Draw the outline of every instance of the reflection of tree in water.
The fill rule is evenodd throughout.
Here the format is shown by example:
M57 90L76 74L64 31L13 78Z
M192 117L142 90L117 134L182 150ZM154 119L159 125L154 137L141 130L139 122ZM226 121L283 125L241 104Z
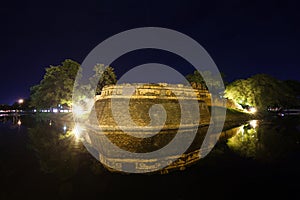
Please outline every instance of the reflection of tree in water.
M243 156L248 157L256 157L256 153L257 143L258 139L256 130L252 127L249 125L242 125L234 137L230 138L227 143L228 146L235 152Z
M280 160L296 153L296 152L300 152L300 131L296 128L299 124L300 120L299 118L287 118L285 119L275 119L268 123L263 123L258 126L254 128L250 124L241 126L234 137L230 138L227 143L228 147L235 152L240 155L246 157L251 157L263 161L271 161Z
M37 157L40 164L40 168L43 172L51 175L55 177L59 183L59 189L60 193L64 195L72 193L73 183L77 181L82 173L91 173L95 175L103 172L101 164L96 160L89 155L82 143L75 138L74 134L70 131L63 132L63 130L56 127L50 126L48 122L38 122L33 128L28 128L29 144L29 148L33 150Z
M58 134L57 130L47 127L45 132L45 124L37 124L35 128L30 128L28 132L29 132L30 144L29 144L31 149L34 150L39 160L42 171L46 173L52 173L56 174L63 179L67 179L68 177L72 176L73 173L77 171L78 165L78 157L76 157L72 151L72 145L73 141L71 136L67 132L64 136L63 134Z

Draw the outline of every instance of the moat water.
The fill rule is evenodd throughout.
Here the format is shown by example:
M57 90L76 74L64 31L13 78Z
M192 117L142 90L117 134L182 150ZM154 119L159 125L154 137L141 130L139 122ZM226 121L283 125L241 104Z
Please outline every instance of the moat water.
M109 198L113 197L145 199L160 199L165 196L169 199L190 199L196 195L200 198L228 198L235 196L246 197L264 195L268 197L282 195L286 197L296 195L300 185L300 121L299 117L280 118L276 117L266 120L253 120L222 133L216 146L205 158L201 159L198 163L188 167L183 171L175 171L165 175L155 174L150 175L140 174L126 174L112 173L107 170L93 157L87 151L80 141L76 140L75 136L68 133L73 128L60 122L39 119L31 116L20 116L16 117L1 115L0 120L0 199L66 199Z

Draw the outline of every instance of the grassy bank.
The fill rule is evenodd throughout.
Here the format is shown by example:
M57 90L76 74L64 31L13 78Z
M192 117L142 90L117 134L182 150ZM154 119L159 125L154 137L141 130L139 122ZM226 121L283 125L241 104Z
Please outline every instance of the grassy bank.
M258 115L255 115L242 112L239 111L234 109L227 109L223 107L215 107L215 112L214 121L216 121L224 114L224 110L226 112L226 116L224 124L223 131L239 126L250 120L255 119L259 119ZM209 108L210 110L211 113L211 108Z
M231 109L227 109L226 112L226 117L224 126L223 130L227 130L232 128L243 124L247 121L254 119L257 119L257 115L250 114L238 111L238 110Z

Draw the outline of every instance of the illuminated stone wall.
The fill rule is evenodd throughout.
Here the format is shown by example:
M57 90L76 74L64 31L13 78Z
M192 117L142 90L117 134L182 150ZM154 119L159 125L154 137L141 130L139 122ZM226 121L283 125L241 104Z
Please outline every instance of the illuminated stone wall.
M198 102L200 114L193 111L187 113L188 118L183 121L180 132L188 132L198 127L198 131L194 141L191 146L181 158L163 170L180 168L181 169L186 165L190 164L199 159L199 151L206 132L207 128L210 123L210 116L206 101L210 101L210 94L205 90L197 90L181 85L163 84L145 84L136 88L129 93L124 92L124 87L136 86L135 85L125 84L105 87L100 95L96 97L95 107L99 124L105 134L105 136L96 133L90 134L92 141L99 143L93 146L99 146L98 150L100 159L108 168L112 167L122 169L122 165L133 164L137 170L141 172L149 167L150 169L153 161L128 159L118 152L105 147L105 144L101 143L101 137L106 137L114 144L124 150L137 153L141 153L154 151L160 149L169 143L174 137L178 133L181 120L181 111L180 102L189 105L190 101ZM127 132L139 132L142 134L152 134L156 131L154 127L143 131L143 126L147 126L151 121L149 114L149 110L154 104L159 104L164 107L166 114L166 120L162 129L155 135L151 137L141 138L134 137L123 132L118 126L112 113L112 98L113 100L113 106L117 107L115 115L120 116L117 120L122 120L126 123L127 117L122 118L123 112L119 108L128 107L131 119L139 127L133 126L125 127ZM161 155L161 162L167 162L172 155ZM193 120L195 114L199 115L201 120L196 124ZM186 137L183 133L181 137ZM180 146L180 140L177 145Z

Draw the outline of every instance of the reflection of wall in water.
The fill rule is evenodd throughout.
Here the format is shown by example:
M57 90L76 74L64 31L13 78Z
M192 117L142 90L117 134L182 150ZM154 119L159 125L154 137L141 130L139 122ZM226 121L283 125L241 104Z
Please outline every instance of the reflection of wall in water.
M102 136L96 133L88 133L94 146L98 146L102 163L121 169L123 164L131 163L136 166L136 169L142 171L148 167L158 167L159 162L153 162L146 160L129 160L123 157L117 152L111 152L111 148L105 148L105 144L101 143L101 137L108 137L111 142L126 151L139 153L150 152L160 149L169 143L177 133L181 119L181 111L179 99L188 105L190 101L197 101L199 106L200 116L200 120L198 124L199 128L195 139L191 146L183 156L168 168L182 168L186 165L194 162L199 159L199 150L206 133L210 120L210 114L206 102L208 96L210 99L210 94L206 91L205 99L203 99L204 92L192 89L182 85L152 84L146 84L142 86L138 86L136 90L129 96L121 96L122 94L124 85L110 86L103 89L101 96L97 96L95 106L99 123L106 136ZM166 121L159 133L151 137L141 138L133 137L125 133L119 129L115 121L111 110L112 104L111 98L113 97L114 105L121 108L126 106L126 99L130 98L129 105L129 111L131 119L139 126L147 126L151 121L149 114L149 110L153 105L158 104L162 105L166 112ZM188 119L184 119L186 128L181 131L189 131L196 126L191 116L190 124ZM161 155L161 162L169 162L169 157L173 155ZM142 130L142 134L153 134L154 130ZM126 127L128 132L137 131L136 127ZM125 122L129 119L119 117ZM122 116L121 110L117 115ZM187 115L193 116L194 112ZM177 146L181 146L180 141ZM181 137L185 137L184 133Z

